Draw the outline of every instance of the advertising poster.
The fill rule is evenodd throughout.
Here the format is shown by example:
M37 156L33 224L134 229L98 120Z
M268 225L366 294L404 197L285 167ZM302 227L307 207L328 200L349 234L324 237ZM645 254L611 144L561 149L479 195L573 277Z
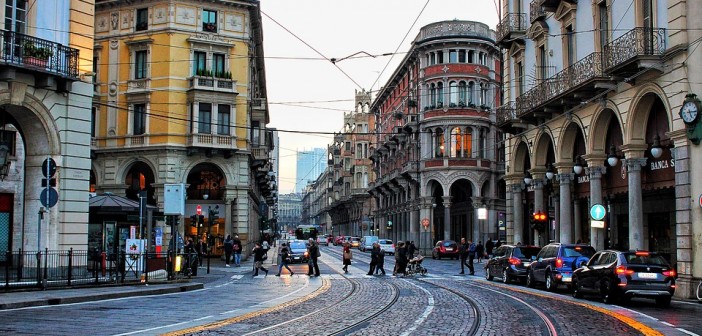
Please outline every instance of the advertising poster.
M126 239L126 253L125 268L125 272L133 272L137 275L140 274L143 270L144 263L143 254L145 250L146 241L142 239Z

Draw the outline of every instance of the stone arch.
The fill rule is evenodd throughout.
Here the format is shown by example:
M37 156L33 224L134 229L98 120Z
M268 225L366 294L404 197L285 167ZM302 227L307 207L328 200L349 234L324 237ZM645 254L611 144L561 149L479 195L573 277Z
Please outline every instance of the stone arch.
M537 136L535 139L534 157L532 167L544 167L547 162L547 156L550 148L554 153L556 152L555 139L552 138L552 135L546 132L546 128L544 128Z
M470 201L470 197L474 196L474 191L475 189L472 182L469 179L464 178L453 181L450 185L449 190L449 195L452 197L451 202L461 202ZM461 188L461 187L465 187L465 190Z
M592 120L589 130L590 131L587 146L588 153L599 154L603 154L607 152L606 143L606 139L611 122L617 122L620 130L624 129L622 126L621 114L616 105L612 101L607 100L606 106L598 109L594 114Z
M147 203L151 204L155 204L155 189L154 184L157 183L156 179L157 173L148 162L143 160L134 160L125 170L125 174L122 181L126 187L125 190L125 196L130 199L135 200L139 200L139 193L142 191L146 191L147 195Z
M531 169L529 162L531 160L529 151L528 146L526 142L522 140L516 145L511 160L508 162L512 162L511 173L522 173L526 170ZM527 163L528 167L525 167L525 163Z
M26 156L61 154L60 137L59 129L55 123L52 114L43 104L40 99L26 92L20 105L14 100L10 91L0 93L0 105L10 118L7 122L14 124L25 143L25 152ZM28 134L34 135L30 139L26 135ZM57 161L59 168L63 163ZM46 136L37 136L42 134Z
M126 178L129 171L134 164L141 162L145 164L154 172L158 172L155 165L149 158L145 157L133 157L121 163L118 170L115 175L115 182L119 184L119 183L123 183ZM154 182L159 183L159 180Z
M646 133L649 114L656 99L660 100L667 112L671 111L670 104L664 91L656 84L652 83L648 83L641 86L637 93L632 100L627 118L627 127L625 128L625 144L635 144L642 145L646 143ZM672 129L672 116L667 115L668 129Z
M226 182L226 175L219 165L211 162L204 161L194 165L188 171L187 177L186 179L188 199L200 199L219 200L224 199Z
M575 121L571 121L562 128L562 132L560 137L561 141L558 147L559 151L557 153L557 162L574 162L574 154L575 150L574 147L579 135L584 141L586 137L583 129ZM586 149L587 152L587 146Z
M486 181L483 181L480 191L480 196L483 197L492 197L491 194L491 186L490 181Z

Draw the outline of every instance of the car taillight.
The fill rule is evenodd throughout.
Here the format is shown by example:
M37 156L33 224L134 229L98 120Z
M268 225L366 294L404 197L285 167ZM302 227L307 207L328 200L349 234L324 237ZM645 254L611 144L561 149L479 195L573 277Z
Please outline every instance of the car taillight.
M561 268L563 265L563 260L561 258L557 258L556 261L556 266L557 268Z
M639 256L643 256L647 257L651 254L649 252L645 251L638 251L634 253L636 254L634 255Z
M662 274L667 277L675 277L676 275L676 274L675 270L670 269L672 270L663 271Z
M618 275L631 275L635 272L632 270L628 269L624 266L619 266L615 269L615 273Z
M393 249L395 248L395 244L393 244L391 245Z
M520 259L515 257L511 257L510 259L509 257L509 263L513 265L519 265L521 264L521 260Z

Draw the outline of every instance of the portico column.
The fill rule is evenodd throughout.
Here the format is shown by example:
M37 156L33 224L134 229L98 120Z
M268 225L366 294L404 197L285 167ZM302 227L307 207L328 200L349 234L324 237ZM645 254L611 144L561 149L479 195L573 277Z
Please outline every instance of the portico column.
M629 247L631 250L644 249L643 230L643 219L642 198L641 175L641 168L646 165L647 158L628 158L624 161L627 167L628 183L628 195L629 217Z
M473 219L474 223L472 232L470 237L465 237L476 242L480 240L481 234L483 231L483 220L479 219L478 213L478 209L484 205L482 204L483 200L482 197L473 197L471 198L473 205L474 212Z
M602 175L606 173L606 168L603 166L590 166L587 168L590 176L590 205L585 209L589 212L590 206L597 204L603 205L602 188L602 180L601 182ZM595 228L590 227L590 244L597 250L603 250L605 247L605 229ZM612 223L607 223L608 227ZM592 163L588 162L588 166Z
M573 174L568 169L558 175L560 187L560 230L559 241L562 243L572 243L572 201L570 183L574 178Z
M451 200L452 196L444 196L443 198L444 210L444 240L450 240L451 238L451 221L450 212Z
M513 235L514 239L513 243L523 242L523 235L522 237L524 223L523 218L523 207L522 192L523 188L521 184L512 184L511 186L513 202L513 212L512 216L514 225L514 233ZM507 239L509 242L509 237Z
M418 246L422 252L423 255L429 255L432 247L432 231L434 226L433 219L431 211L432 207L432 202L431 197L423 197L421 200L421 204L419 210L420 215L421 219L429 219L429 225L425 227L421 225Z

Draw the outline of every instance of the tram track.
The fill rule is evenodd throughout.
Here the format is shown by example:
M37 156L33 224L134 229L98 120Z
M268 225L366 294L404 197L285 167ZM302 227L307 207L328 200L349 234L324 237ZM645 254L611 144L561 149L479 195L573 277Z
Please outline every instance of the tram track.
M481 314L478 306L477 302L463 293L454 289L425 280L419 278L415 278L415 282L416 281L436 287L449 292L459 297L463 300L468 303L471 308L474 318L469 331L465 334L470 335L477 335L480 327Z

